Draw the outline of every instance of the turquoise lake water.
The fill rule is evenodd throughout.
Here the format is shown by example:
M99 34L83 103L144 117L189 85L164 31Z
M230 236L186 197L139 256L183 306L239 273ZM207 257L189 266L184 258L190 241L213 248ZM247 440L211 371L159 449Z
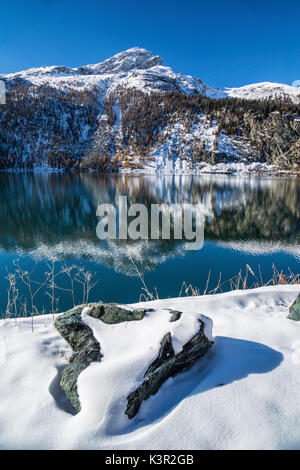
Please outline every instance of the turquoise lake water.
M7 303L7 272L14 272L16 262L26 271L32 271L33 287L37 288L47 270L48 260L55 260L57 271L64 263L68 266L75 264L91 271L98 282L90 294L89 301L99 300L129 303L138 301L142 290L142 284L135 271L134 262L151 292L157 290L160 298L178 296L183 281L196 287L203 293L210 270L209 291L216 287L221 274L222 290L230 290L230 282L225 282L241 271L244 275L247 263L251 268L248 272L248 287L257 281L251 271L265 282L273 275L272 265L288 274L290 270L295 273L300 273L300 180L295 178L274 177L202 176L165 176L72 174L52 173L10 174L2 173L0 178L0 312L4 315ZM96 210L99 204L108 202L116 204L120 195L128 197L128 203L144 203L148 208L152 204L188 202L201 205L205 219L205 240L202 249L195 251L187 251L182 240L120 240L100 241L96 234L97 219ZM57 310L62 311L73 306L70 292L59 290L55 294ZM51 308L49 296L45 293L48 285L36 295L35 301L38 312L49 312ZM27 288L22 283L17 286L19 300L29 302ZM63 289L69 289L68 279L62 275L56 282ZM76 303L82 300L81 283L76 288Z

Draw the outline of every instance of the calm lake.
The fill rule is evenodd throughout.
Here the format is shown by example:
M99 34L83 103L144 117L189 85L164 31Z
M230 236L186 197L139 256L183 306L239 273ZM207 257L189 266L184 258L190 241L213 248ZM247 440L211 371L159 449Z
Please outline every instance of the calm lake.
M227 280L238 274L241 269L244 275L247 263L254 273L265 282L273 276L272 263L279 271L300 273L300 180L295 178L271 177L207 176L145 176L45 173L26 174L18 173L7 174L1 173L0 178L0 312L4 314L7 302L7 270L13 273L17 259L23 270L32 271L33 285L36 289L45 272L48 260L57 259L57 270L64 262L69 266L77 264L94 273L94 279L99 281L90 294L89 300L115 301L122 303L139 301L142 285L131 259L144 277L151 292L156 288L160 298L178 296L183 281L204 291L209 273L211 271L208 291L216 287L221 274L222 290L230 290L230 284ZM205 216L205 240L203 248L197 251L186 251L182 240L125 241L100 241L95 233L98 220L96 213L97 205L106 202L117 202L119 195L128 196L128 203L142 202L148 206L152 204L189 202L202 204ZM57 294L59 312L72 307L72 299L69 292L61 290ZM36 304L40 312L50 310L50 299L43 288L36 296ZM68 279L62 276L57 282L63 290L69 288ZM19 286L19 295L24 300L28 294L25 286ZM249 271L248 276L248 287L257 280ZM75 302L80 302L80 285Z

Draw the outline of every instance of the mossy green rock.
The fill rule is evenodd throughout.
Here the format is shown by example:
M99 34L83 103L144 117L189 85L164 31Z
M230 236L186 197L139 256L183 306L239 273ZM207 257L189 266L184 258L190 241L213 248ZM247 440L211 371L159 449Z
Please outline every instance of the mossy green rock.
M152 310L141 309L131 310L120 307L115 304L111 303L104 304L100 303L95 304L89 304L90 309L89 316L100 319L107 324L114 324L121 323L127 321L137 321L142 320L147 312Z
M127 397L128 402L125 414L131 419L136 415L143 401L148 399L150 396L155 394L166 380L184 370L191 368L196 361L206 354L209 349L213 344L206 336L204 330L205 324L199 319L199 330L193 338L184 345L182 351L175 355L172 343L171 334L167 333L163 338L158 356L148 368L144 376L145 380L139 388L138 388Z
M89 315L107 324L115 324L130 321L141 321L147 313L153 310L142 309L130 310L114 304L92 303L91 304L78 306L57 317L55 325L58 331L71 347L73 352L68 365L62 372L60 384L74 408L79 412L81 408L77 386L77 381L79 374L93 362L102 361L101 344L93 337L93 332L84 322L81 315L84 308L89 307ZM167 333L162 340L160 349L157 357L149 366L145 374L145 379L141 386L131 393L127 398L128 403L125 412L130 419L136 415L143 401L148 399L151 395L155 394L163 383L169 378L186 369L190 368L198 359L204 355L213 344L206 336L204 330L205 323L199 319L199 329L196 335L184 345L181 352L176 355L173 348L171 334ZM175 322L180 319L182 312L170 309L170 322Z
M296 321L300 321L300 293L292 305L289 312L288 318Z
M70 365L66 366L61 375L61 379L60 384L68 399L78 413L81 408L77 386L77 380L81 372L89 366L93 362L101 361L103 356L100 351L100 345L94 337L92 331L83 321L81 316L82 310L86 307L90 308L89 315L102 321L108 324L114 324L126 321L142 320L148 310L144 309L137 309L132 311L118 306L115 304L92 303L78 306L57 317L55 326L59 333L68 343L72 349L73 353L69 359Z
M60 384L68 399L76 410L80 411L81 408L77 388L77 379L81 372L93 362L97 361L101 361L102 355L100 352L100 345L94 337L92 330L82 321L81 314L83 307L81 306L73 309L58 317L55 322L55 326L60 334L66 340L73 350L73 353L69 359L70 365L66 367L62 372Z

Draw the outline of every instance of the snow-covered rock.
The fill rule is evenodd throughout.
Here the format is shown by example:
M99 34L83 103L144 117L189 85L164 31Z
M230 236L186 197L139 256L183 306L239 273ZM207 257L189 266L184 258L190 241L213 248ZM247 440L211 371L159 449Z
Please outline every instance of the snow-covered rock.
M135 360L135 353L139 352L141 370L146 365L148 356L154 357L153 345L158 351L161 338L155 327L150 334L147 327L134 336L135 347L125 348L140 322L122 323L118 325L108 325L92 317L87 319L95 337L101 334L103 353L109 355L110 361L94 362L79 375L78 386L82 407L81 412L74 416L59 385L61 371L67 366L70 353L69 345L57 332L49 315L34 317L34 332L31 331L31 319L22 318L0 321L0 360L2 372L0 376L0 448L5 449L194 449L299 449L300 435L300 406L299 401L300 373L300 323L287 319L289 308L299 293L299 286L274 286L245 291L236 291L217 295L160 300L128 306L128 308L155 309L153 320L150 315L142 321L159 325L177 325L169 322L168 308L180 311L192 318L196 318L195 312L200 312L213 319L215 343L206 356L190 370L167 380L156 394L144 401L137 415L131 421L120 410L126 406L126 400L119 402L118 397L124 397L135 385L131 374L127 375L121 361ZM116 359L116 346L122 348L122 356ZM111 340L111 327L116 331L115 341Z
M297 298L293 304L292 305L290 309L288 318L296 321L300 321L300 293Z
M124 408L120 407L120 414L124 413L131 419L136 415L143 401L155 394L166 380L185 369L191 368L194 363L206 353L213 343L212 332L212 321L200 314L183 314L178 311L168 310L126 309L114 304L90 304L86 307L77 307L58 317L55 322L56 328L72 348L73 353L69 360L70 365L65 368L62 373L61 385L71 403L78 412L82 409L77 387L77 381L80 374L93 362L104 362L103 371L110 367L119 379L115 387L118 395L117 401L124 404ZM101 399L105 406L105 393ZM112 388L109 393L116 393Z

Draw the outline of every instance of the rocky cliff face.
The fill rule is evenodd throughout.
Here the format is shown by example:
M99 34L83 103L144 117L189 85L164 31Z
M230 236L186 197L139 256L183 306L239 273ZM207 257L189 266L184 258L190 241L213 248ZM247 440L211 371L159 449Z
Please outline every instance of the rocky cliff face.
M3 76L7 90L6 105L0 105L0 169L45 167L83 169L91 168L99 171L136 170L173 173L210 171L214 168L223 171L241 165L256 171L266 170L268 164L278 169L299 171L300 137L299 89L285 85L265 83L238 88L214 89L196 78L175 73L170 67L163 66L161 58L144 49L133 48L98 64L75 68L60 66L38 68Z

